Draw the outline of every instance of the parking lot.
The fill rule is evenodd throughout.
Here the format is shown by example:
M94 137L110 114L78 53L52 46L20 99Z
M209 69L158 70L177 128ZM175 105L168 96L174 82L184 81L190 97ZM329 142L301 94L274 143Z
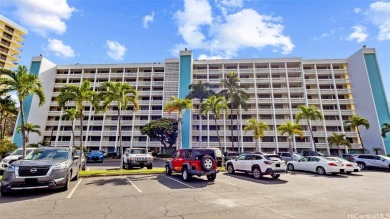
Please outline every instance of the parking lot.
M152 175L83 178L76 182L72 182L71 188L67 192L37 191L31 191L0 198L0 212L1 218L134 218L357 218L362 215L382 215L382 218L390 218L390 173L385 171L366 171L350 175L324 176L308 173L298 172L283 174L278 181L267 177L260 180L256 180L246 174L229 175L225 173L219 173L215 182L210 182L203 178L194 177L193 181L186 183L182 182L180 176Z

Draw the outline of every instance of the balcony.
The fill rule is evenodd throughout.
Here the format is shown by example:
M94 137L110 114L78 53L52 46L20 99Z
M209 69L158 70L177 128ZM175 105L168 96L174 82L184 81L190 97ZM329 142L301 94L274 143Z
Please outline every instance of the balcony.
M68 74L57 74L55 78L58 79L67 79L68 78Z
M289 99L287 98L274 98L274 103L289 103Z
M286 82L286 78L272 78L272 82L275 83L285 83Z
M318 94L319 92L319 90L317 89L308 89L306 90L307 94Z
M270 82L270 78L258 78L257 80L256 78L256 83L264 83L269 84Z
M317 80L315 79L305 79L305 83L308 84L317 84Z
M318 81L320 85L324 85L322 84L329 85L333 85L333 79L319 79Z
M90 79L95 78L95 74L93 73L94 74L90 73L84 73L83 76L83 78L88 79L89 78Z
M240 74L251 73L253 74L254 73L254 69L239 69L238 71Z

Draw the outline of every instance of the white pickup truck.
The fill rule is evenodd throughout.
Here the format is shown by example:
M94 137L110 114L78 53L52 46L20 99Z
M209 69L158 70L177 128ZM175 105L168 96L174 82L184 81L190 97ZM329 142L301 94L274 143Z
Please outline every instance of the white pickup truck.
M123 158L123 168L126 169L130 169L134 167L138 167L142 168L147 167L147 169L152 169L153 165L152 163L153 161L153 156L149 154L147 150L144 148L135 148L129 149L131 148L127 149L126 148Z

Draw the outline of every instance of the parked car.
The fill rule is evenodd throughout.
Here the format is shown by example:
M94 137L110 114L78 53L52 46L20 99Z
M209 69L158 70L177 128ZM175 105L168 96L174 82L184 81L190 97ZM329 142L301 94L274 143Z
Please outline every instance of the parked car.
M176 151L173 155L171 160L167 162L165 167L167 175L171 175L173 172L177 173L181 173L183 181L190 181L193 175L201 176L205 175L209 181L214 181L218 172L217 162L216 160L215 151L211 149L181 149Z
M87 156L87 163L90 162L98 162L103 163L104 159L104 156L102 152L98 151L91 151Z
M80 169L84 171L85 171L86 167L86 161L87 159L84 152L83 152L81 156L80 155L80 150L76 150L77 157L78 156L81 158Z
M321 175L326 175L324 174L330 173L333 175L335 175L339 173L343 173L345 172L345 168L342 162L339 161L334 158L330 157L314 156L308 156L310 157L305 157L301 159L298 161L289 161L287 164L287 168L289 171L300 170L306 171L315 172Z
M310 150L304 150L301 152L302 156L306 157L311 156L325 156L325 155L319 152Z
M236 158L240 155L239 154L238 152L233 152L227 151L223 153L224 157L225 157L225 161L231 160Z
M1 183L1 194L6 195L13 191L17 191L31 189L55 189L59 188L63 190L68 190L70 181L71 179L76 180L79 178L79 170L80 162L75 149L67 147L42 147L35 149L25 157L22 159L14 162L6 168Z
M103 153L103 157L106 158L108 153L106 151L100 150L99 151Z
M351 174L353 172L360 172L361 170L361 169L357 163L348 161L348 160L338 157L333 157L337 160L343 163L345 168L345 172L348 174Z
M286 161L290 161L291 159L290 153L288 152L279 152L278 154L282 160ZM293 160L297 161L298 160L302 159L303 157L303 156L297 153L293 153Z
M347 160L351 162L355 162L354 157L356 154L343 154L343 159Z
M138 167L142 168L147 167L147 169L152 169L153 165L152 163L153 161L153 156L151 156L145 148L134 148L130 149L126 149L123 158L123 168L126 169L130 169L134 167Z
M119 159L120 158L119 153L120 152L108 152L105 157L106 158L112 158Z
M382 155L376 155L362 154L360 155L356 155L353 157L355 161L359 166L362 170L369 168L379 168L386 169L390 170L390 158Z
M240 154L237 158L233 160L229 160L226 164L226 168L229 174L233 174L237 171L248 173L252 173L254 178L258 179L265 175L271 175L275 179L280 177L279 173L286 172L286 165L284 161L280 159L279 155L273 155L261 154L255 153L257 154Z
M11 164L15 161L20 159L22 158L23 150L22 148L19 148L15 150L7 156L1 160L0 165L0 173L4 173L2 172ZM34 148L26 148L26 155L31 152Z

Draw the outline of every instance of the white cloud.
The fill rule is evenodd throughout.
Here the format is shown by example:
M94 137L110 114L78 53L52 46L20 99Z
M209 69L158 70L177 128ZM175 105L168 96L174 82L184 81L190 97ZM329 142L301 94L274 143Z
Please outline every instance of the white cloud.
M227 16L229 12L233 11L235 9L244 7L243 6L243 0L215 0L216 4L216 5L221 11L224 17L226 17Z
M352 11L354 11L354 13L358 14L362 12L362 9L360 8L356 8Z
M289 37L283 34L284 26L278 23L282 18L264 15L259 13L252 9L243 9L236 13L227 14L223 18L219 17L216 18L212 16L212 9L208 1L202 0L185 0L184 10L177 12L176 17L178 24L179 32L182 36L185 42L176 46L174 52L185 47L193 49L203 49L211 53L211 57L218 57L231 58L237 56L238 49L247 48L252 48L261 49L267 46L271 46L281 50L281 53L286 54L290 53L293 49L294 45ZM236 7L241 7L242 1L219 1L220 5L224 2L229 2ZM234 4L231 2L239 2Z
M214 59L224 59L224 57L222 56L210 56L205 54L201 54L198 58L198 60Z
M154 21L154 16L155 14L153 10L151 14L152 15L146 15L143 19L143 26L144 28L148 28L149 24L150 23Z
M367 14L372 23L378 27L379 29L378 39L381 40L390 40L390 2L380 1L373 3L370 5L370 9L368 10Z
M108 48L107 55L111 58L115 60L123 60L125 54L127 49L126 47L115 41L107 40L107 42L106 43Z
M48 50L54 52L55 55L59 57L70 58L75 56L74 50L69 46L64 44L61 40L55 39L48 39L48 44L47 46Z
M357 43L361 43L361 42L365 41L368 36L367 32L367 28L365 26L357 25L350 28L354 30L346 39L349 40L356 40Z
M14 0L9 2L16 7L16 13L19 17L22 25L24 25L30 30L39 34L46 37L48 33L53 32L57 34L63 34L66 30L66 25L64 21L65 20L70 18L75 10L75 8L69 6L66 0L51 0L47 1L37 0Z

